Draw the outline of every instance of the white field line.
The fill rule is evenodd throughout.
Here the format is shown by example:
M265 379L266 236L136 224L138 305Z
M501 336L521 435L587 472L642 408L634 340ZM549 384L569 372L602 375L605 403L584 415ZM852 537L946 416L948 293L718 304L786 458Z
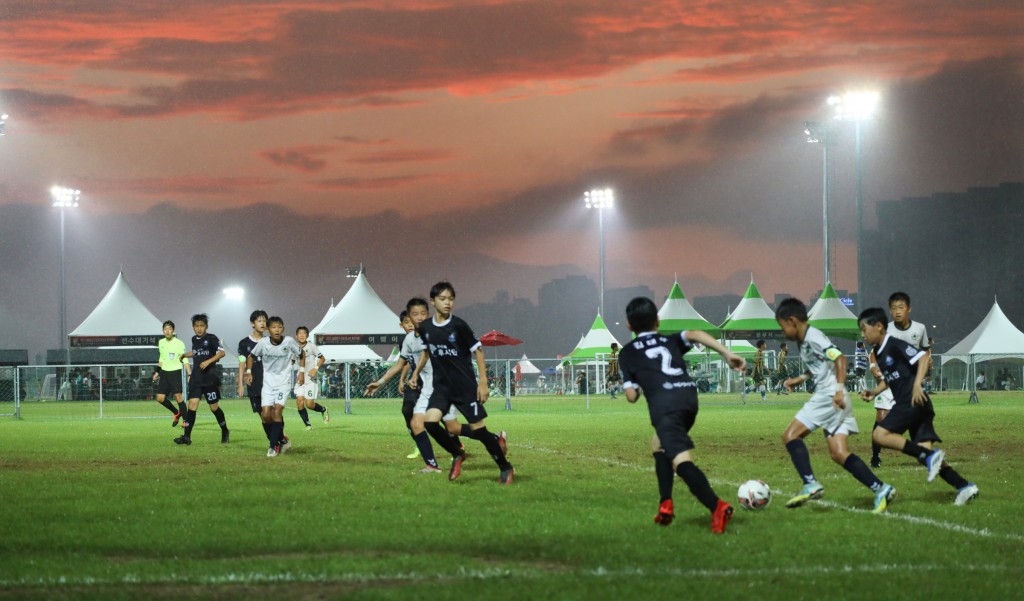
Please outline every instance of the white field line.
M65 576L0 580L0 587L53 586L142 585L218 585L271 583L382 582L405 581L464 581L515 578L535 578L553 575L573 575L592 578L620 578L662 576L711 579L734 578L772 578L780 576L814 576L840 574L873 574L948 571L949 566L934 564L869 564L834 566L830 565L740 569L703 569L626 567L606 568L602 566L573 570L533 568L494 568L481 570L460 568L451 572L417 572L287 573L247 572L205 576L182 577L176 574L153 575L129 574L119 578L81 577ZM962 564L955 567L958 572L1016 573L1022 570L1020 565Z
M922 525L985 538L1001 538L1018 542L1024 542L1024 535L1006 532L994 532L988 529L980 529L954 523L902 513L887 511L880 516L889 519L899 520L918 525ZM653 472L653 467L644 466L633 463L595 456L566 453L562 451L519 443L510 446L523 448L542 453L555 454L574 459L594 461L625 468L648 472ZM830 501L816 500L815 503L853 513L858 513L874 515L871 511ZM709 478L710 482L717 485L737 486L741 483ZM781 492L776 488L772 492Z

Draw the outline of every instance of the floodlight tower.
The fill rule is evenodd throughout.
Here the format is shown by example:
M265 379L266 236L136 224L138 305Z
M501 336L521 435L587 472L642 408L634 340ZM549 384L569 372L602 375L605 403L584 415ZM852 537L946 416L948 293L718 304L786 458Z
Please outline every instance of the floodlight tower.
M70 365L70 349L67 344L66 289L65 244L65 209L78 207L81 194L80 190L57 186L53 186L50 191L52 200L52 206L60 208L60 279L59 283L60 299L60 316L59 320L60 328L60 348L66 351L66 364Z
M862 241L863 223L863 169L861 124L871 118L878 105L880 94L876 91L860 91L856 92L848 92L840 96L829 97L829 104L834 107L835 118L840 121L853 121L855 128L856 194L857 228L856 238L857 250L857 275L856 284L859 304L863 297L863 245Z
M585 192L584 199L586 209L596 209L598 214L599 228L599 310L603 318L605 314L604 300L605 290L605 246L603 220L603 213L605 208L611 208L614 202L614 194L613 190L609 188L603 189L596 189Z
M829 194L830 188L829 165L829 152L834 136L834 129L829 122L817 122L807 121L805 125L804 133L806 134L808 143L820 143L823 148L823 279L823 290L831 281L830 276L831 254L829 235Z
M0 136L5 135L5 128L7 120L10 116L6 113L2 113L0 116Z

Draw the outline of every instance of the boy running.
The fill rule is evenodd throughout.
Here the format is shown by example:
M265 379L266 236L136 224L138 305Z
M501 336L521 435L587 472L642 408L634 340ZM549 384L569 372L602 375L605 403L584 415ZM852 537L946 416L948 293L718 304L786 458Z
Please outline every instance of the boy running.
M452 314L455 297L454 287L448 281L440 281L431 288L430 295L435 311L435 316L420 323L420 335L425 347L412 377L414 381L419 377L428 358L433 370L433 391L428 402L424 427L440 443L446 434L439 422L453 405L466 417L469 425L463 428L463 434L481 442L500 469L499 481L503 485L513 484L514 469L507 459L498 435L489 432L484 421L487 415L484 405L489 396L486 366L481 344L466 322ZM445 448L454 455L448 479L454 481L459 477L466 452L451 445ZM480 380L474 375L471 355L475 358Z
M303 351L303 358L299 367L299 374L294 388L297 410L305 425L307 430L312 430L308 414L308 409L321 413L325 424L330 422L330 416L327 408L316 402L319 394L319 385L317 381L317 376L325 361L325 357L320 352L315 342L309 339L309 329L305 326L300 326L296 331L295 339Z
M293 338L283 335L284 323L280 317L272 316L267 321L268 337L262 337L252 350L245 366L250 370L256 358L262 360L264 369L261 396L261 417L266 428L269 445L267 457L275 457L285 452L291 447L291 443L284 434L283 409L292 386L292 360L302 358L302 350Z
M163 331L164 337L158 343L159 356L157 369L153 376L153 381L158 381L156 395L156 402L167 409L173 414L172 427L177 427L181 418L186 412L186 407L182 397L182 373L183 365L181 359L185 352L185 344L175 336L175 326L173 321L168 320L163 323ZM167 398L168 394L173 395L177 405L177 409Z
M651 424L656 430L651 442L661 501L654 522L667 527L674 519L672 491L675 474L684 479L692 494L712 513L711 527L712 533L723 534L733 514L733 508L716 495L703 472L693 463L691 454L694 444L689 435L698 413L698 400L696 384L690 378L683 355L699 343L717 351L734 369L743 370L747 363L705 332L699 331L685 331L678 335L666 336L658 334L658 310L653 301L644 297L637 297L627 305L626 312L629 329L636 334L636 338L625 346L619 356L625 394L629 403L636 403L642 391L647 398Z
M250 314L251 334L239 341L237 350L238 354L237 393L240 398L246 390L253 414L259 415L266 435L270 435L270 421L262 420L263 364L261 358L257 357L250 363L248 361L254 348L265 335L267 328L268 313L259 308Z
M930 399L923 389L922 384L928 366L927 353L912 346L887 332L887 318L882 308L868 308L859 315L859 326L864 340L873 347L871 352L872 362L877 364L885 378L874 389L862 392L861 397L868 401L887 387L892 390L895 403L873 433L874 442L884 447L898 450L914 458L927 468L927 481L932 482L938 474L957 491L954 504L961 507L978 496L979 490L976 485L967 481L946 462L944 450L932 448L935 442L942 442L933 427L934 408ZM909 431L910 439L905 439L903 434Z
M780 343L780 349L777 355L777 365L776 374L777 384L775 385L776 395L789 393L785 389L784 382L789 376L789 372L787 364L789 350L786 342Z
M200 398L205 398L222 431L221 444L229 443L229 434L224 413L219 407L220 393L220 379L216 367L217 362L225 356L225 351L218 337L208 332L208 318L206 314L195 314L191 319L195 335L192 338L192 350L184 354L183 358L193 357L195 365L191 372L188 384L188 405L184 423L184 434L173 441L180 445L192 445L191 435Z
M846 360L841 351L819 330L809 325L806 306L798 299L788 298L779 304L775 317L787 339L797 342L801 358L806 368L805 374L785 380L787 390L813 378L815 391L784 432L782 439L797 471L804 483L799 493L785 504L790 508L800 507L809 500L821 498L825 489L816 479L812 470L808 451L803 439L817 428L823 428L832 459L874 493L874 513L883 513L895 494L895 488L879 480L862 460L847 448L848 435L860 432L852 415L852 405L845 390Z

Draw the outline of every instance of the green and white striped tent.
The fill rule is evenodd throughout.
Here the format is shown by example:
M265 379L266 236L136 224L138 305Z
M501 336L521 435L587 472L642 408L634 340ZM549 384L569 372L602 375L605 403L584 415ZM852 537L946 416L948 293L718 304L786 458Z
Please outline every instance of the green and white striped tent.
M856 316L842 303L830 283L827 283L820 297L808 312L809 324L829 336L834 336L854 340L858 339L860 335Z
M665 302L658 313L660 323L659 328L659 334L672 334L687 330L695 330L706 331L716 338L719 334L719 328L709 322L698 313L686 298L677 280L673 286Z
M600 314L598 314L590 330L582 338L575 349L565 356L566 360L589 359L593 359L600 355L603 357L609 355L611 351L610 346L613 342L618 343L607 327Z
M776 321L774 312L763 299L752 279L743 298L732 313L723 323L720 327L722 336L729 339L748 338L776 338L781 336L781 328Z

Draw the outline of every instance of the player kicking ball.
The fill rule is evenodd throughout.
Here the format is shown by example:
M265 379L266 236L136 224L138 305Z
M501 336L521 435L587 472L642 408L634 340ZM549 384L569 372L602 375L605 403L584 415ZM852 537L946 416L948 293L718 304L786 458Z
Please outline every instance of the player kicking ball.
M289 439L284 435L283 410L291 390L292 360L301 358L302 350L292 337L283 335L284 325L282 318L273 315L267 321L267 328L269 336L261 338L252 350L247 360L247 370L251 369L254 359L261 359L263 364L263 383L261 397L261 418L267 426L267 436L269 445L266 457L275 457L287 451L291 446Z
M723 534L733 514L733 508L715 494L703 472L693 463L691 452L695 446L689 435L698 413L698 398L696 384L689 376L683 355L698 343L716 350L735 370L742 371L746 365L745 360L734 354L705 332L689 331L670 336L658 335L658 309L652 300L638 296L627 305L626 314L629 328L637 337L625 346L618 356L626 399L634 404L643 392L646 397L652 425L655 429L652 446L661 501L654 522L667 527L674 519L672 492L675 474L684 480L695 498L712 513L711 527L712 533Z
M803 440L809 434L819 428L823 429L832 459L875 494L873 513L883 513L895 495L895 488L879 480L863 460L848 449L848 436L860 432L852 415L852 404L845 390L846 360L841 351L819 330L809 325L806 306L796 298L787 298L778 305L776 319L787 339L797 342L806 371L799 376L787 379L784 384L788 390L813 378L816 391L796 415L783 434L783 442L803 483L801 490L785 504L790 508L800 507L810 500L822 498L825 489L816 479L812 470L808 450Z

